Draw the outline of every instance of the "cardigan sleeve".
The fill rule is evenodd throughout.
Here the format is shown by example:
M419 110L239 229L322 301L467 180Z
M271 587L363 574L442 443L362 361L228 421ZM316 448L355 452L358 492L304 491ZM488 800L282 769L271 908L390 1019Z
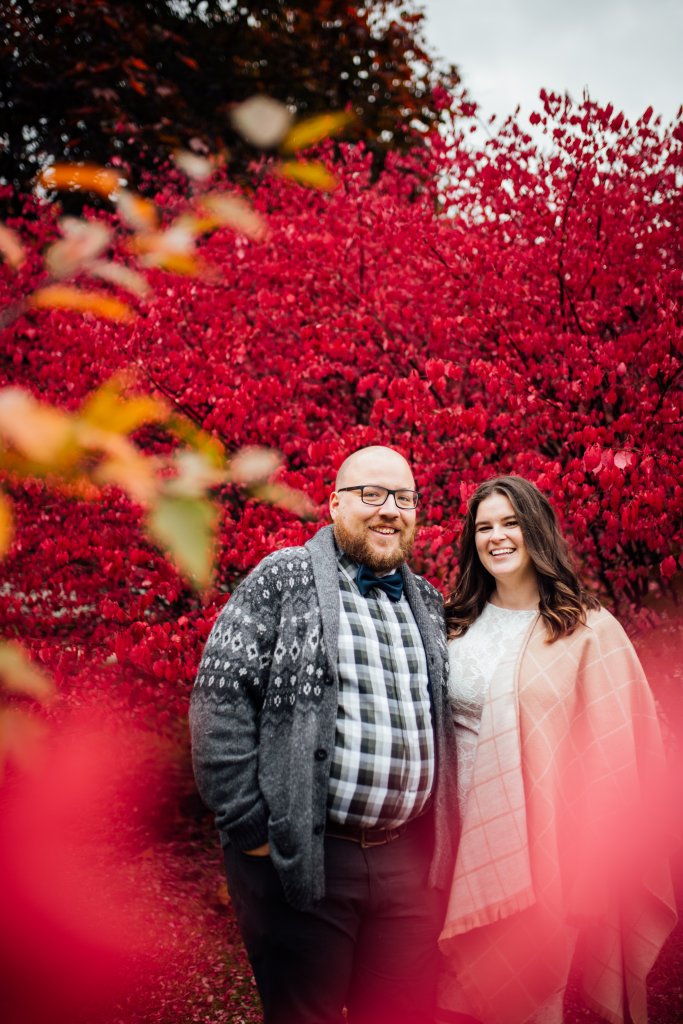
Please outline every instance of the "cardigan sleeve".
M268 809L258 783L259 717L267 685L279 618L279 604L271 592L265 598L267 566L273 556L263 561L236 590L218 617L205 646L190 702L190 723L193 765L197 787L203 800L214 813L217 827L223 838L244 851L267 842Z

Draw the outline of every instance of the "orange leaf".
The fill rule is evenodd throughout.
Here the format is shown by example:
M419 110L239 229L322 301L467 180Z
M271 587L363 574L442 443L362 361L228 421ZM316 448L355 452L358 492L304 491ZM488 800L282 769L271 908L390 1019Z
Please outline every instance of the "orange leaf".
M13 521L12 508L8 499L2 494L0 494L0 557L4 557L10 549L13 533Z
M0 253L11 268L17 269L24 263L26 256L25 250L18 234L4 225L0 224Z
M294 125L290 130L281 145L281 151L286 154L291 154L311 146L317 142L332 135L337 134L356 120L355 114L344 112L335 112L317 115L306 119Z
M158 225L158 213L154 203L136 194L122 189L118 194L117 199L118 208L121 218L127 225L135 230L145 232L155 230Z
M330 192L334 191L338 185L338 180L321 162L315 162L288 161L280 164L275 171L285 178L309 187L315 188L321 191Z
M37 178L38 184L48 189L72 189L93 191L107 198L118 191L120 179L116 171L96 165L86 164L55 164L41 170Z
M200 276L205 269L203 264L194 256L190 254L157 251L149 253L141 258L143 265L150 267L154 266L177 274L189 276Z
M28 299L29 305L38 308L60 308L71 309L83 312L90 312L101 317L115 321L128 322L134 318L134 313L128 306L118 300L99 293L81 291L77 288L61 285L54 285L40 289L32 294Z

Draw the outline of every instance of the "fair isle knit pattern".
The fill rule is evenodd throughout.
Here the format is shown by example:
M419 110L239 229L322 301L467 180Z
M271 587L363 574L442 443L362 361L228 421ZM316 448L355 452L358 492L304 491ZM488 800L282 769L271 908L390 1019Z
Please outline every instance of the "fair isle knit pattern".
M208 639L192 695L190 713L195 775L200 794L214 813L222 842L246 851L269 841L273 861L291 905L304 908L324 895L324 841L330 767L334 751L338 703L339 583L333 533L329 526L318 532L305 546L280 550L264 559L239 586L221 612ZM431 882L443 888L449 883L457 833L455 740L448 705L447 681L448 665L441 598L430 584L403 567L404 588L423 642L428 671L439 770L434 795L436 836Z

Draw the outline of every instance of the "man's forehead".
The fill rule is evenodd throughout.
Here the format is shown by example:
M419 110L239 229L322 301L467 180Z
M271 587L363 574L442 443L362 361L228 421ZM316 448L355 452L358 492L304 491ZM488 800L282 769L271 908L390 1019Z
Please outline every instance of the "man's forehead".
M352 454L341 466L337 478L337 486L342 486L367 483L382 483L385 478L400 486L412 487L414 483L413 475L410 467L406 460L397 451L379 446L360 450ZM363 475L364 479L355 479L359 474Z

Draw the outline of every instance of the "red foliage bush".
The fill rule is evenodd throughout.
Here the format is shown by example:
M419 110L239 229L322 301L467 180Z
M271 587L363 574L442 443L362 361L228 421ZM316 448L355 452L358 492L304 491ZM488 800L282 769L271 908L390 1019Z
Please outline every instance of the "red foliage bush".
M434 138L427 158L395 156L376 185L370 185L370 159L361 147L342 149L341 186L332 197L265 176L252 199L271 225L271 239L260 246L224 230L205 243L204 254L219 270L216 278L182 278L151 270L156 298L131 325L114 325L66 311L32 311L0 335L1 384L15 383L71 408L118 368L136 367L142 387L162 394L232 451L249 444L274 445L286 456L282 478L323 505L334 471L344 454L365 443L391 443L412 459L422 496L422 528L415 565L446 591L454 578L459 517L475 484L496 472L526 475L552 496L588 580L621 615L633 615L653 593L668 589L683 562L682 314L683 206L681 196L683 124L664 129L648 112L633 126L611 109L543 96L543 112L532 119L546 126L547 151L512 120L481 149L468 148L461 131L449 141ZM0 597L3 632L24 637L73 692L79 677L92 681L94 661L122 703L150 706L171 718L182 710L203 640L226 593L267 551L306 539L314 528L280 509L255 504L226 486L217 588L202 602L138 533L139 511L114 490L102 506L56 497L39 484L26 489L9 485L17 506L18 529ZM31 210L13 226L40 245L54 233L52 212ZM159 205L170 210L179 202L176 179L160 190ZM148 427L137 439L150 452L167 443ZM0 293L9 302L18 279L4 272ZM36 261L21 272L21 285L35 284Z

